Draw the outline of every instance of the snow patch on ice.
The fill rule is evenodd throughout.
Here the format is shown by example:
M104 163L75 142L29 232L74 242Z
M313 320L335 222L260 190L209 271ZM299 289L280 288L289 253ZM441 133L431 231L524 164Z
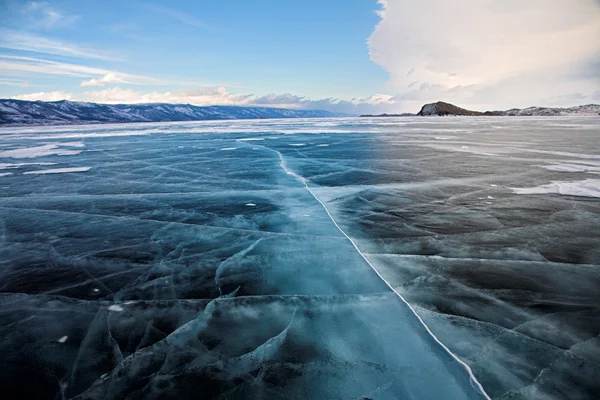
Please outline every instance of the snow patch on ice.
M228 147L226 148L222 148L219 150L224 151L230 151L238 149L234 147Z
M289 145L289 146L293 146L300 147L307 145L303 143L292 143L290 144Z
M69 337L65 335L65 336L60 337L57 341L60 343L65 343L68 338Z
M262 141L265 139L263 138L242 138L238 139L238 141Z
M600 155L593 155L581 153L576 153L557 151L538 150L532 149L527 149L524 151L542 154L556 155L561 156L571 157L585 159L600 159Z
M34 165L54 165L57 163L47 162L35 162L31 163L0 163L0 169L10 169L19 168L23 166Z
M9 150L0 151L0 157L15 158L33 158L54 155L76 155L81 153L81 150L72 150L61 148L62 146L73 147L68 145L69 143L62 143L48 144L40 146L32 147L20 148Z
M555 163L548 165L538 165L538 167L544 168L552 171L561 172L575 172L592 173L596 173L596 174L600 173L600 165L587 165L580 163Z
M58 144L62 147L75 147L80 148L85 147L85 144L83 142L79 141L76 141L72 142L65 142Z
M14 174L10 172L3 172L5 173L0 173L0 177L4 176L8 176Z
M502 153L506 153L510 150L502 148L495 148L491 146L470 146L464 145L460 146L445 144L432 144L424 143L419 145L421 146L443 151L450 151L470 153L472 154L479 155L494 157L498 156Z
M515 194L520 194L530 195L533 194L555 194L585 197L591 197L600 198L600 179L586 179L586 180L570 182L568 181L553 181L552 183L530 188L511 188Z
M116 312L122 312L125 310L119 305L112 305L108 307L108 310Z
M257 205L254 203L248 203L244 205L251 207L255 207Z
M81 172L85 172L91 169L91 167L72 167L68 168L60 168L43 170L33 171L29 171L22 173L26 175L31 174L55 174L60 173Z
M317 145L317 147L327 147L330 145L328 144L321 144Z

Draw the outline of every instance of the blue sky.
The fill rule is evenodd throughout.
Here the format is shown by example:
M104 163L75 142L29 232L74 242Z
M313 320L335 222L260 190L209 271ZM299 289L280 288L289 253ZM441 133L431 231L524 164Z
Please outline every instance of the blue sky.
M0 0L0 97L49 100L66 99L103 102L180 102L198 104L259 104L284 107L321 108L347 112L412 111L425 101L447 100L480 108L533 105L526 102L550 104L592 102L600 94L597 73L599 45L589 37L600 37L600 8L596 0L557 0L552 2L507 0L500 6L475 0L458 0L452 9L443 0L327 0L277 1L273 0L171 1L34 1ZM548 36L553 38L553 46L545 49ZM548 90L548 80L553 81L554 90ZM571 44L586 37L585 44Z

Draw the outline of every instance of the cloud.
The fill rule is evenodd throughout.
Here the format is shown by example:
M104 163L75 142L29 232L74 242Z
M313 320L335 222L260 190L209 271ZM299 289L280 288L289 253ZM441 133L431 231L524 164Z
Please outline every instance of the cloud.
M29 86L28 82L23 80L3 79L0 78L0 85L4 86L8 86L25 87Z
M48 101L71 100L73 96L71 93L66 93L62 91L53 91L51 92L42 92L27 94L16 96L14 96L15 99L22 100L37 101L35 100Z
M177 82L159 79L146 76L131 74L116 72L106 72L100 77L80 82L80 87L97 86L102 86L113 83L120 83L136 85L148 85L146 84L160 85L177 84ZM182 82L178 84L186 84Z
M32 57L4 55L0 55L0 69L3 74L23 75L40 74L79 77L101 76L110 72L104 69L75 64L65 63L53 61Z
M114 55L106 53L97 49L83 48L73 44L37 35L5 29L0 29L0 47L17 50L72 57L86 59L92 59L114 61L123 61L123 59Z
M43 100L47 101L64 99L71 100L113 104L154 103L174 103L191 104L200 106L217 105L260 106L302 109L318 109L351 114L390 112L395 108L394 99L386 95L377 95L349 100L343 100L335 98L329 98L313 100L305 97L291 94L269 94L261 96L241 93L231 93L224 87L203 87L191 90L169 91L161 92L155 91L147 92L115 87L101 90L84 92L75 94L58 91L52 92L42 92L20 95L13 98L27 100Z
M583 72L600 59L600 41L591 38L600 38L600 4L595 0L505 0L501 1L459 0L449 3L443 0L380 0L383 9L378 12L382 19L368 40L371 59L390 73L389 86L399 93L398 101L413 108L423 102L440 100L457 101L464 105L492 106L497 108L537 104L567 93L596 91L600 86L598 75L587 75Z
M251 95L235 94L229 93L224 87L214 88L201 88L192 90L157 92L158 91L146 92L137 91L130 89L124 89L117 87L98 91L90 91L75 96L78 100L112 104L123 103L187 103L197 105L210 105L214 104L225 105L243 105L248 103Z
M38 2L34 1L32 2L28 2L22 10L22 12L28 20L30 27L46 29L69 27L78 21L80 17L76 15L71 15L63 13L54 8L48 2Z
M135 85L197 85L197 82L190 82L156 78L148 76L112 71L105 69L76 64L53 61L34 57L3 55L0 54L0 71L5 74L32 76L47 75L64 76L84 78L91 78L80 83L81 87L94 86L102 86L109 83L119 83Z
M188 13L182 12L175 9L147 4L146 3L145 8L154 12L159 13L164 16L167 16L174 19L179 22L190 26L204 30L208 30L212 27L205 22L193 16Z
M80 82L80 87L93 86L102 86L108 83L123 83L127 81L124 76L120 74L111 72L105 74L99 78L93 78L89 80Z

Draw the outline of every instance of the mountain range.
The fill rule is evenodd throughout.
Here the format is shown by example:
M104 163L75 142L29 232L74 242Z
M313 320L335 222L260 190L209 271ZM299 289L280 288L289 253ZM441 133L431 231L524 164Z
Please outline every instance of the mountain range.
M349 115L317 110L301 110L265 107L220 106L196 106L188 104L173 104L163 103L141 104L118 104L114 105L71 101L65 100L50 102L7 99L0 99L0 125L39 125L107 123L148 122L247 119L298 118L318 118L348 116Z
M246 106L196 106L188 104L155 103L147 104L103 104L63 100L50 102L7 99L0 99L0 125L45 125L111 123L146 122L216 120L249 119L306 118L348 117L352 115L319 110L305 110ZM425 104L417 114L396 114L362 115L360 117L397 117L420 116L548 116L575 115L599 115L600 105L591 104L567 108L532 107L521 109L515 108L503 111L490 111L482 112L469 110L444 102Z
M417 114L391 114L369 115L361 115L361 117L395 117L418 116L553 116L576 115L598 115L600 112L600 105L596 104L591 104L578 106L567 108L532 107L521 109L515 108L503 111L487 111L483 112L468 110L446 102L438 101L440 102L425 104Z

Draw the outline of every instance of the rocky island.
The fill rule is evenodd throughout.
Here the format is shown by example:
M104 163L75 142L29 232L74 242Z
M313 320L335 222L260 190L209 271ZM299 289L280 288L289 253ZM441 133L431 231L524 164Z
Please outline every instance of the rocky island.
M416 114L405 113L399 114L361 115L361 117L397 117L420 116L550 116L573 115L600 115L600 105L596 104L591 104L578 106L567 108L532 107L521 109L515 108L503 111L488 111L482 112L465 109L446 102L440 101L423 105L420 111Z

